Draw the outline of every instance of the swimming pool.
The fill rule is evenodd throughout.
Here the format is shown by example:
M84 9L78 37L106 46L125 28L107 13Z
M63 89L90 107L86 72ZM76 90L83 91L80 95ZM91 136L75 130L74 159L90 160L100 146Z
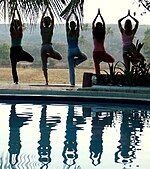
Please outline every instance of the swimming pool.
M150 146L149 142L150 138L150 106L113 104L104 103L94 104L68 104L42 103L38 104L24 103L2 103L1 101L0 106L0 169L11 168L40 169L44 168L59 169L125 169L129 168L133 169L137 168L144 169L149 169L150 151Z

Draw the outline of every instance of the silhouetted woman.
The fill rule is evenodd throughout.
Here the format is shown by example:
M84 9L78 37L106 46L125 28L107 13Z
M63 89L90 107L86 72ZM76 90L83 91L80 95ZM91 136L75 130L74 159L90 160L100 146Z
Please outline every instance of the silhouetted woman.
M72 11L68 17L67 16L66 23L66 30L68 46L68 55L69 71L70 79L70 83L73 87L75 84L75 68L74 70L75 66L76 66L80 64L86 60L88 58L84 55L86 54L81 53L81 52L78 46L78 40L80 32L80 28L79 21L78 17L74 11L73 9ZM76 22L72 20L70 21L71 14L72 15L74 15L76 20Z
M61 60L62 58L62 57L57 51L53 49L51 41L52 41L53 32L54 28L54 18L53 14L48 6L47 6L42 16L41 20L40 25L42 40L41 55L42 63L42 67L46 83L47 86L48 84L48 74L47 69L48 69L47 67L48 57L58 60ZM48 9L50 16L45 16L45 15Z
M132 55L132 52L135 52L136 48L135 50L135 45L133 43L134 36L137 31L139 23L134 17L130 15L130 10L129 10L127 15L118 20L118 24L120 31L122 35L123 51L123 59L127 70L130 70L130 57L128 57ZM133 29L132 28L132 23L130 19L125 20L124 29L121 23L124 19L128 17L128 16L135 21L135 25Z
M112 63L114 62L114 58L105 51L104 43L105 39L106 30L105 26L105 22L100 12L100 9L98 9L98 12L94 20L93 19L92 28L93 40L94 46L93 53L93 57L95 69L96 74L99 75L100 73L100 63L103 61L108 63ZM98 17L99 15L102 22L97 22L96 24L96 21Z
M32 61L34 60L33 57L31 55L22 49L21 43L23 35L23 31L21 18L19 12L17 8L14 11L12 18L12 20L10 26L11 45L10 52L10 57L12 69L12 74L14 83L17 84L18 84L18 79L17 70L16 66L17 68L17 62L22 61L34 62ZM15 12L17 12L18 18L19 19L15 19Z

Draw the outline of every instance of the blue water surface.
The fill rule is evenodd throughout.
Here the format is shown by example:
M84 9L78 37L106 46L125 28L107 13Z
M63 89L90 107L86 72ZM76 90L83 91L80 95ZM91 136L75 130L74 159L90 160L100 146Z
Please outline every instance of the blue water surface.
M0 169L70 169L140 169L149 169L150 153L150 111L149 107L132 105L88 104L84 104L80 105L76 104L30 104L0 103Z

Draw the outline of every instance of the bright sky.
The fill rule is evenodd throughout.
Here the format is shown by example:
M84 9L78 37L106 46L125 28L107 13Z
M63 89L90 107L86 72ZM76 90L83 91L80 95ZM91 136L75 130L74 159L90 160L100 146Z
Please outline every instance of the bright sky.
M95 17L97 13L98 8L100 8L101 13L107 25L108 24L117 24L118 20L119 19L124 16L127 15L128 9L130 9L132 16L135 11L136 13L136 19L138 19L141 25L143 24L150 25L150 13L148 10L146 15L145 13L142 17L141 14L143 12L147 10L143 8L145 7L138 7L138 0L85 0L84 3L84 23L92 23L92 22ZM0 22L1 23L3 23L3 19L1 17ZM55 21L56 24L57 20L57 18ZM39 20L40 22L40 17ZM63 22L65 22L64 20Z
M138 0L85 0L84 9L84 22L87 23L85 22L91 23L96 15L97 13L98 8L100 8L101 13L105 20L106 24L117 23L118 19L119 19L127 14L129 8L130 9L132 16L134 12L136 12L136 16L134 17L139 20L140 24L149 24L150 26L150 12L147 11L147 14L145 14L142 16L141 17L141 13L145 11L146 10L142 7L139 8L138 5Z

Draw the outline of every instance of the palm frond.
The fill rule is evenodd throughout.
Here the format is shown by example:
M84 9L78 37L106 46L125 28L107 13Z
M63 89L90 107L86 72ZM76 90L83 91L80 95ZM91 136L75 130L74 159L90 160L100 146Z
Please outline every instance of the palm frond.
M138 0L139 4L143 4L141 5L150 12L150 0Z
M45 6L49 5L56 18L61 21L61 17L66 18L73 7L77 13L80 19L80 21L82 21L83 15L83 8L84 0L0 0L0 5L1 17L2 15L5 21L8 15L9 20L10 19L12 15L17 3L17 7L21 14L26 20L30 19L31 22L35 22L37 19L39 15L39 13L45 9Z

